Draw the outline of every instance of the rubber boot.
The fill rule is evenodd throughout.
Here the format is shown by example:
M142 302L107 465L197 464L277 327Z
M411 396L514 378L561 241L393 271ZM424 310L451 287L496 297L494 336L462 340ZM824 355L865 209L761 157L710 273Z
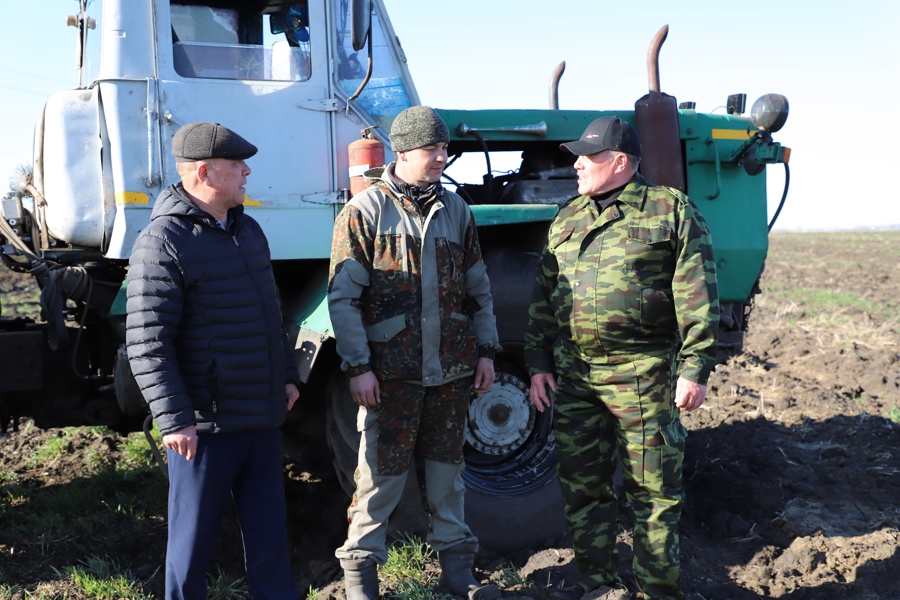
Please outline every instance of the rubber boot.
M495 600L501 597L500 589L495 585L481 585L473 576L474 559L477 548L477 544L463 543L438 553L442 573L439 586L450 590L454 595L466 597L470 600Z
M379 585L377 573L377 565L371 558L361 560L341 560L340 564L344 571L345 589L347 600L379 600Z

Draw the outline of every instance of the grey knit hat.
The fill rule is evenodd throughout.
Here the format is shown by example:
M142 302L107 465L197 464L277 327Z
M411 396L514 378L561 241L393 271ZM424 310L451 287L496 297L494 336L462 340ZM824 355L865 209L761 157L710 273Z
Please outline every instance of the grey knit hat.
M172 142L172 153L178 163L195 161L216 158L224 158L234 160L242 160L250 158L258 152L257 147L227 128L217 123L191 122L178 129L174 135Z
M390 133L391 146L394 152L406 151L441 142L449 142L450 138L448 127L432 107L423 106L414 106L404 110L394 119Z

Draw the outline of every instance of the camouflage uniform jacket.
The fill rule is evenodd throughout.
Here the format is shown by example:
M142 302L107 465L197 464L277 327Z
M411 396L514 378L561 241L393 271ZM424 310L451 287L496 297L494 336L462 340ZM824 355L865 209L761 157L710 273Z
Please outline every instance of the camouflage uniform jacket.
M677 350L683 378L705 385L715 363L718 322L718 300L714 260L708 227L695 205L678 190L649 184L637 173L612 204L600 213L590 196L580 196L566 203L550 227L547 245L540 260L526 330L526 360L531 374L554 371L554 365L565 364L565 357L574 355L589 362L617 362L614 357L639 355L662 356Z
M329 311L343 368L353 376L372 370L378 379L417 382L427 386L436 386L473 373L480 347L499 349L490 286L471 209L459 196L444 189L424 202L421 209L395 187L388 172L392 163L370 187L353 198L341 212L335 221L328 292Z

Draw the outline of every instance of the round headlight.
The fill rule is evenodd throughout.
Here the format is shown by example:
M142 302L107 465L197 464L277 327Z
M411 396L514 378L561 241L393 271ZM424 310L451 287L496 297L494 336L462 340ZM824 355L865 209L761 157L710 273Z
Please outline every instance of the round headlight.
M756 100L752 106L750 118L753 125L762 131L772 133L779 131L785 123L789 112L789 105L786 97L779 94L766 94Z

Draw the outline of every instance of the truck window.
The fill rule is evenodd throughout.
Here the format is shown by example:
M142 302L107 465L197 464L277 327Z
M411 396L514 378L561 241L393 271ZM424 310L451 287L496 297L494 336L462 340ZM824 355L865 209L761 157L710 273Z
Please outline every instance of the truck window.
M373 74L368 84L356 101L371 115L379 126L388 129L395 116L410 106L409 96L400 75L392 49L388 43L377 11L372 13ZM368 57L367 48L355 53L352 47L350 32L350 0L341 0L337 3L338 9L337 78L342 90L349 96L356 91L366 74Z
M246 8L247 2L233 1L229 7L227 2L215 2L216 6L171 3L173 59L176 72L183 77L242 80L305 81L311 76L309 25L305 2L294 2L267 8L265 13L255 12Z

